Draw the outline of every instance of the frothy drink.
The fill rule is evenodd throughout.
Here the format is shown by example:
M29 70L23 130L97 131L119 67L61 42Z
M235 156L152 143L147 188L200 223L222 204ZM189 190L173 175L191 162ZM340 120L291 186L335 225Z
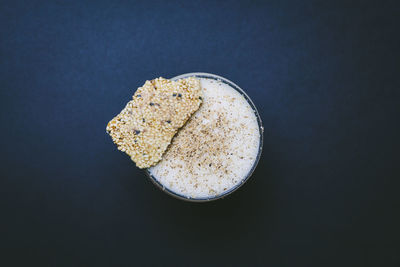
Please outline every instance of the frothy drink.
M175 193L188 198L213 198L227 192L242 182L248 175L254 165L259 151L260 139L259 125L254 111L242 94L224 82L213 79L200 78L203 94L203 104L182 129L178 133L161 161L155 166L149 169L150 174L164 187Z

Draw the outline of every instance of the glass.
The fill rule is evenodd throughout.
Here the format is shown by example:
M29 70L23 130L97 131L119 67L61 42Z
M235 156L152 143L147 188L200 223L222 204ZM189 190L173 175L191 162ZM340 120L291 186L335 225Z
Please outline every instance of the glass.
M227 79L217 75L206 73L194 72L196 73L188 73L177 76L172 78L171 80L176 80L191 77L204 78L211 79L222 82L230 86L239 92L247 101L253 110L256 116L259 128L260 138L258 153L255 161L252 167L246 177L239 183L227 191L223 193L216 196L204 198L193 198L183 195L177 193L167 188L163 185L152 175L148 169L145 170L146 174L155 185L163 191L168 194L174 197L185 201L198 202L204 202L211 201L223 198L237 190L240 187L250 178L256 167L260 159L263 145L263 132L264 130L260 116L254 104L248 95L237 85L231 81Z

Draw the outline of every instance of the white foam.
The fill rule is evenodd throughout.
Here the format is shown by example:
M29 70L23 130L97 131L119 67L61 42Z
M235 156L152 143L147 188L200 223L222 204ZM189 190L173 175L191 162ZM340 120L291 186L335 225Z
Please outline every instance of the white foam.
M203 104L188 123L182 128L174 139L170 147L161 160L157 165L149 169L150 173L163 185L170 190L184 196L195 198L203 198L214 197L228 191L244 180L250 171L256 159L260 141L259 126L254 111L244 97L237 91L225 83L211 79L202 78L201 83L203 90Z

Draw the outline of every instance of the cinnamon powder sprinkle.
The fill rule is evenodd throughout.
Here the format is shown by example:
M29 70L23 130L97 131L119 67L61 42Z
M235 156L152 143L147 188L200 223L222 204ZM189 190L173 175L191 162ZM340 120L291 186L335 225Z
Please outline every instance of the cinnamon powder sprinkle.
M235 90L229 86L215 81L201 78L200 80L203 87L203 103L200 108L177 133L161 161L155 166L149 169L155 178L171 190L191 198L216 196L233 187L242 181L251 169L258 151L260 137L257 120L253 110L244 98Z

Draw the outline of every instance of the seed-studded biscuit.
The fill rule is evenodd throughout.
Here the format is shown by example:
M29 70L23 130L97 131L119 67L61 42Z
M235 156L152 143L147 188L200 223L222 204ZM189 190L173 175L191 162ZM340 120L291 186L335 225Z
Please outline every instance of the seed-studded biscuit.
M150 81L146 81L144 85L137 90L133 96L133 98L120 113L108 123L106 129L119 149L120 150L127 153L139 168L147 168L155 164L161 160L163 154L166 150L172 139L177 132L200 106L202 101L200 81L193 77L176 81L172 81L161 77Z

